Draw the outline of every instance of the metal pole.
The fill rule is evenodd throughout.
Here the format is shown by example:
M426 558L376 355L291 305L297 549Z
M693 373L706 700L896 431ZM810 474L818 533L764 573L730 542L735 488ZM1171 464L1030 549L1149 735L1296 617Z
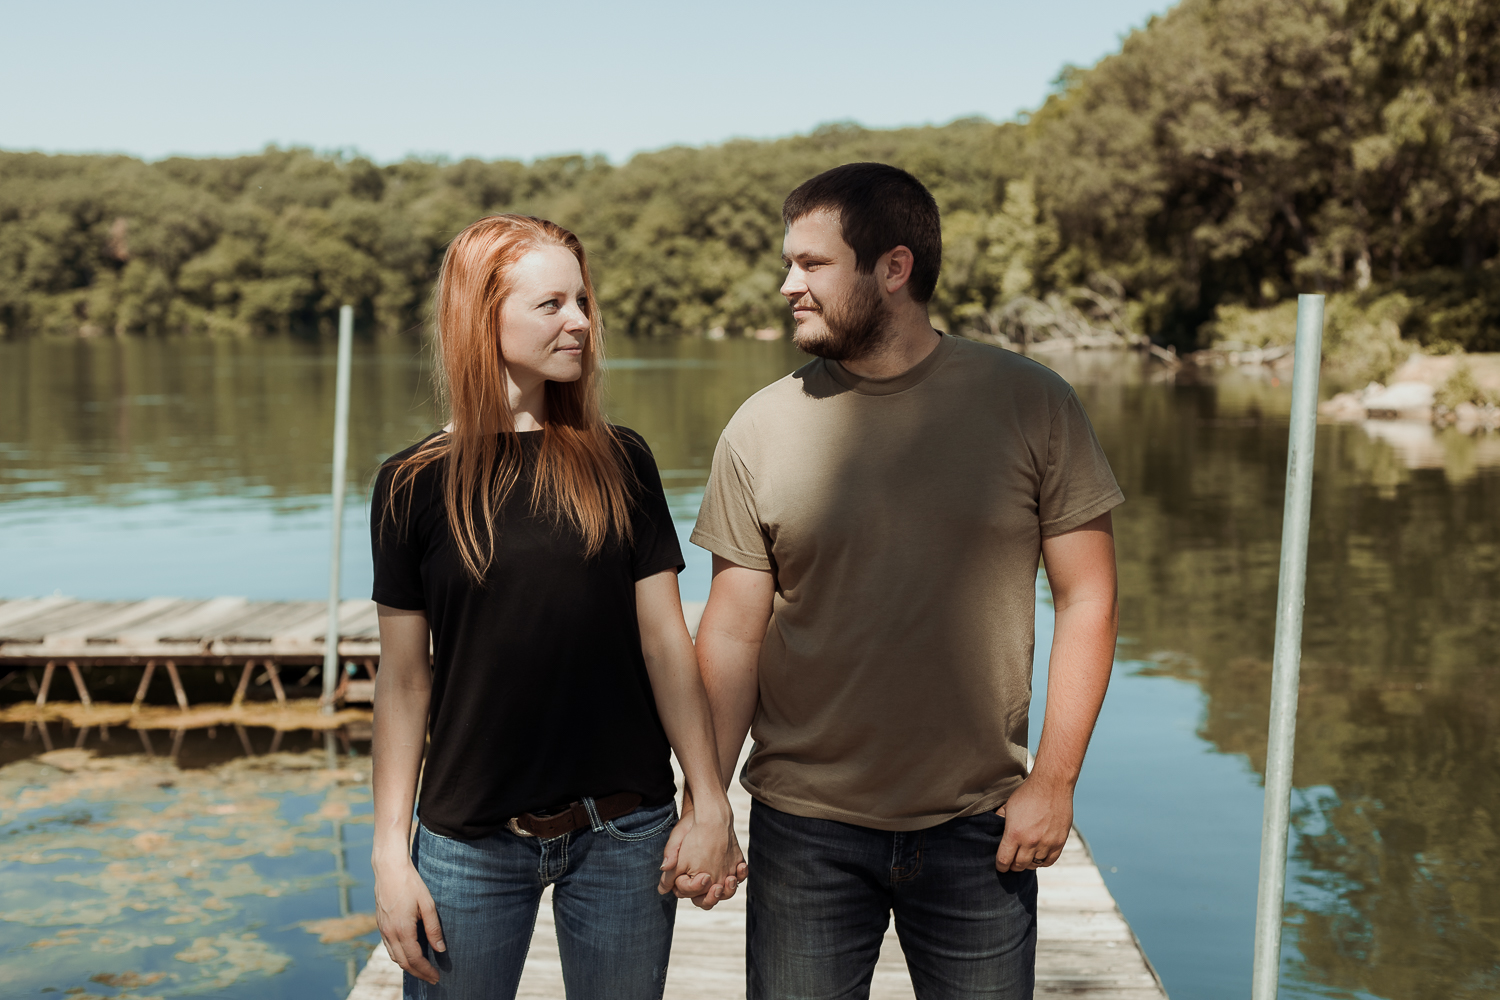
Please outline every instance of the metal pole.
M346 476L353 318L352 306L345 305L340 308L338 346L332 484L332 524L327 627L325 639L322 710L331 714L339 676L339 622L342 525Z
M1290 801L1299 679L1311 496L1324 307L1323 295L1299 295L1292 402L1277 609L1252 991L1252 1000L1275 1000L1278 990Z

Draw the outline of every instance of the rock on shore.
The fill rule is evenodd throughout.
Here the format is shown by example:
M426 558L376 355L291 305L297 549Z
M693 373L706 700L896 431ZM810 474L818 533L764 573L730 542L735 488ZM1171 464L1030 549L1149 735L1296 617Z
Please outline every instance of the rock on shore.
M1418 355L1413 356L1397 370L1389 384L1371 383L1362 390L1340 393L1319 405L1320 416L1337 421L1412 420L1455 426L1466 432L1500 429L1500 354Z

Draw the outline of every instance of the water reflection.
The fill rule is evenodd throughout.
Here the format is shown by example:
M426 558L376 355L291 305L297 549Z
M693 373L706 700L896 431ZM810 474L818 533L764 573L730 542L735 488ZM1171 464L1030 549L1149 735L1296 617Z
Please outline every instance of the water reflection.
M294 969L299 995L334 997L347 991L351 970L368 948L374 926L369 879L351 880L342 863L344 851L369 852L368 758L337 754L332 767L325 749L248 756L235 752L223 762L206 746L228 735L198 731L179 743L178 760L118 750L132 742L117 737L90 748L59 749L0 765L0 868L4 874L5 947L0 950L0 975L9 995L108 990L107 996L264 996L273 978ZM19 727L5 726L1 737L9 757Z
M196 340L21 341L0 343L0 502L39 497L106 500L126 504L219 495L254 499L320 497L328 492L334 367L327 345L289 340ZM719 430L744 397L806 360L786 343L681 341L616 344L630 354L608 360L610 417L642 432L656 451L659 465L676 479L703 480ZM357 343L351 375L350 480L366 484L382 459L436 428L427 354L414 339L386 339Z
M1489 466L1408 469L1387 446L1355 425L1319 427L1295 778L1300 815L1294 846L1301 883L1290 894L1297 958L1291 971L1308 989L1386 997L1492 996L1500 987L1500 686L1496 671L1500 589L1500 472ZM1221 752L1245 755L1257 773L1263 772L1286 445L1285 400L1280 394L1234 387L1185 386L1162 390L1098 385L1081 388L1130 502L1119 513L1123 631L1155 664L1145 672L1191 680L1206 694L1199 735Z
M1423 431L1414 445L1400 428L1319 427L1299 737L1286 996L1479 997L1500 992L1500 698L1495 668L1500 626L1500 480L1495 439ZM1053 360L1078 386L1129 499L1116 515L1122 578L1122 657L1079 800L1114 893L1176 996L1243 994L1248 989L1250 937L1285 461L1287 387L1230 373L1211 385L1176 382L1114 355ZM82 597L215 596L319 597L324 583L332 350L283 340L0 343L0 596L64 590ZM610 376L610 413L651 442L681 525L691 523L719 430L743 399L802 360L785 342L618 342ZM5 743L0 776L28 767L32 786L86 789L45 815L45 828L77 837L98 821L127 845L162 805L147 779L169 764L122 740L119 752L89 738L95 756L67 771L32 760L42 746ZM384 340L357 346L350 476L364 483L379 460L429 430L436 420L417 345ZM253 892L226 900L268 950L235 959L204 893L182 888L181 904L199 907L213 925L189 938L159 921L156 965L123 959L86 967L107 975L186 974L177 952L218 955L203 968L242 971L235 991L263 982L270 951L296 960L322 936L261 914L277 897ZM221 727L214 742L189 732L178 760L211 751L225 756L192 771L234 788L264 779L297 805L275 832L319 879L320 920L344 920L332 887L331 826L307 827L332 790L300 792L314 768L273 778ZM36 870L87 880L81 857L139 863L101 833L63 869L6 859L7 871L32 872L26 913L44 905ZM48 946L58 954L97 955L98 924L23 927L5 962L75 926L82 944ZM707 557L690 547L685 597L706 595ZM289 733L278 757L328 763L318 736L295 745ZM368 585L368 557L354 545L348 594ZM269 856L257 886L301 885ZM367 826L343 826L353 865ZM4 838L20 837L32 818L5 819ZM369 912L355 885L349 915ZM117 818L108 785L118 779L122 797ZM271 735L261 732L252 747L264 756ZM52 736L60 754L77 735ZM360 538L360 509L345 530ZM205 845L236 843L203 833ZM25 697L13 684L0 701Z

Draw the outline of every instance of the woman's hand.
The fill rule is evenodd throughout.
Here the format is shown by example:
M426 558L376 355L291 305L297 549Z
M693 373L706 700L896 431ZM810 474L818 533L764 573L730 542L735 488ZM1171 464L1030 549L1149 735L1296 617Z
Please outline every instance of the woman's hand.
M666 570L636 582L638 622L642 639L642 650L662 725L681 766L688 791L684 796L683 815L667 841L659 892L675 891L679 897L689 897L705 909L730 896L745 876L743 857L733 830L732 813L723 786L712 715L692 643L682 614L675 571ZM694 790L699 800L694 808Z
M424 749L431 683L429 626L423 613L377 605L382 655L381 667L377 675L372 750L372 780L375 827L372 863L376 879L377 924L391 959L407 972L432 984L438 983L438 971L423 957L417 935L417 921L422 920L428 941L438 951L446 950L433 899L414 867L408 851L414 797Z
M428 942L436 952L447 951L432 896L407 856L401 855L388 861L377 861L374 868L377 925L390 958L402 969L430 984L439 982L438 970L422 955L417 926L419 919Z
M735 834L727 799L700 814L693 806L692 795L684 795L683 816L674 828L664 851L663 873L658 889L660 893L674 892L679 898L691 898L699 908L710 909L719 902L731 897L748 876L748 868Z

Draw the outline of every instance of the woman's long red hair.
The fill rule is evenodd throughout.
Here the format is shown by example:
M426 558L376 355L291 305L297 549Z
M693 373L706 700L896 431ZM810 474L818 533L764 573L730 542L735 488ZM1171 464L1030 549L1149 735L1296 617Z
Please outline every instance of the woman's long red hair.
M590 324L582 354L583 376L575 382L545 382L546 416L530 498L533 510L580 532L588 556L596 555L613 536L629 541L632 476L622 444L604 419L600 398L603 330L584 249L574 234L552 222L520 215L497 215L473 222L449 244L435 290L435 385L450 414L451 427L399 464L390 480L389 510L394 510L399 492L409 491L418 472L441 461L445 510L464 565L474 580L481 583L494 559L498 534L496 515L521 477L523 456L509 406L500 343L501 308L510 292L514 265L530 251L553 245L567 249L577 258L582 275Z

